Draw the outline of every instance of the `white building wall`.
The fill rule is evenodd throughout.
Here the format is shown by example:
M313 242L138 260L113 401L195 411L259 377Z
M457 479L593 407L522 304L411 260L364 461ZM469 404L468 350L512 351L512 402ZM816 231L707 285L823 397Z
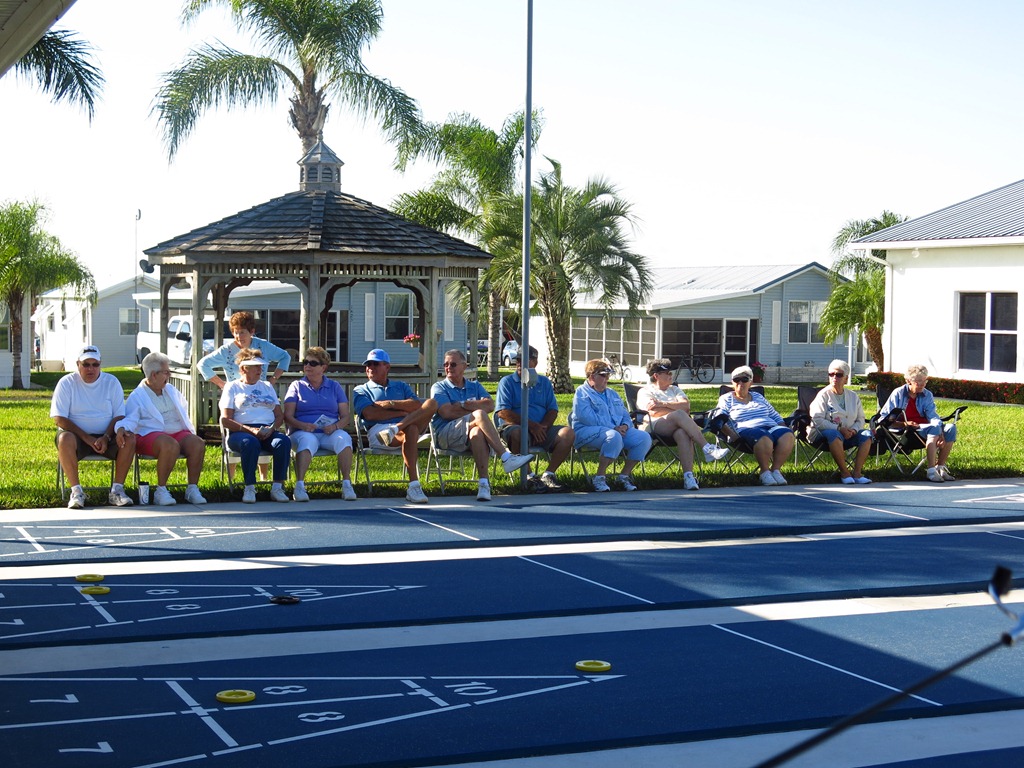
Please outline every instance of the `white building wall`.
M22 344L20 377L22 386L27 388L30 383L30 374L34 348L30 323L31 308L27 297L22 305ZM11 349L0 350L0 388L8 388L13 385L15 374L13 364L13 336L11 342Z
M1024 246L986 246L982 247L942 248L887 251L887 260L891 265L887 281L886 322L883 332L883 348L886 352L885 369L892 371L904 371L909 364L919 363L928 367L930 374L940 377L985 381L1005 381L1024 382L1024 313L1018 309L1017 372L988 372L958 368L958 331L959 293L964 292L1016 292L1024 301Z

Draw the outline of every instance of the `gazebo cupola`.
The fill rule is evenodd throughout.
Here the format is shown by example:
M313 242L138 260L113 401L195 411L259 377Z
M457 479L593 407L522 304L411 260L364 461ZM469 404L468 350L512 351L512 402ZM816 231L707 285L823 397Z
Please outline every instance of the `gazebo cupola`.
M321 133L313 146L299 162L300 168L300 191L330 191L341 192L340 170L344 163L324 142Z

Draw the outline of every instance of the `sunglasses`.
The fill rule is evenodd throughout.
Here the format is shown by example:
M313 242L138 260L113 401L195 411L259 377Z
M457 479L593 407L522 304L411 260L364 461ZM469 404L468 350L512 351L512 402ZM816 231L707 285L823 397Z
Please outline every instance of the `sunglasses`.
M606 372L596 372L592 375L596 377L598 376L602 377L606 377L610 376L610 373Z
M828 373L828 377L832 378L833 377L837 377L841 378L845 376L844 372L838 371L840 372L830 372Z
M301 361L303 366L316 367L320 366L324 363L318 360L307 360L309 359Z
M444 362L443 367L448 368L459 367L457 366L464 364L460 362Z
M737 377L732 379L732 383L747 383L751 381L751 378L743 376L744 377Z
M80 362L79 364L83 367L88 368L100 368L100 362Z

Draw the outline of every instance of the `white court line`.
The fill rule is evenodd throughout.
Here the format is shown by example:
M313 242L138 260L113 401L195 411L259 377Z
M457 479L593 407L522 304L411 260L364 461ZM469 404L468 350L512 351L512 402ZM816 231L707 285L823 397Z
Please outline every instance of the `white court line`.
M786 648L719 625L711 625L715 628L742 638L813 663L883 688L895 692L900 692L902 689L878 681L858 674L848 670ZM937 706L943 706L939 703L917 695L911 695L911 697L925 703Z
M797 493L796 495L800 497L833 504L841 506L845 506L901 517L917 520L926 521L930 519L929 518L902 513L886 509L843 501L839 499L824 498L807 493Z
M231 748L239 746L238 742L226 732L224 728L213 718L209 716L209 711L197 701L178 683L174 681L166 681L167 685L188 705L192 714L196 714L202 722L222 740L227 747Z

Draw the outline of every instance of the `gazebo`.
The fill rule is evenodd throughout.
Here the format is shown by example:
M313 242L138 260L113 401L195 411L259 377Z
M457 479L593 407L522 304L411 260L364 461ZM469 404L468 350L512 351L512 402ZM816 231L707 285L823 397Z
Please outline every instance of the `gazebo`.
M362 281L387 282L408 289L415 295L419 308L415 331L422 337L417 366L395 366L394 375L425 391L436 378L438 314L443 288L451 280L465 284L470 298L466 343L475 339L479 302L479 275L492 258L488 253L464 241L410 221L376 205L341 192L340 170L343 163L321 138L300 161L300 189L148 248L142 269L160 268L159 291L161 350L166 352L166 331L169 315L168 296L172 287L191 287L192 328L202 328L204 314L209 307L216 318L224 317L232 290L259 280L275 280L296 286L300 293L300 348L319 345L336 290ZM196 367L203 346L194 343L190 375L174 379L188 399L195 423L206 423L213 414L214 391L202 382ZM365 381L361 365L342 365L341 380ZM217 343L221 343L222 323L216 325Z

